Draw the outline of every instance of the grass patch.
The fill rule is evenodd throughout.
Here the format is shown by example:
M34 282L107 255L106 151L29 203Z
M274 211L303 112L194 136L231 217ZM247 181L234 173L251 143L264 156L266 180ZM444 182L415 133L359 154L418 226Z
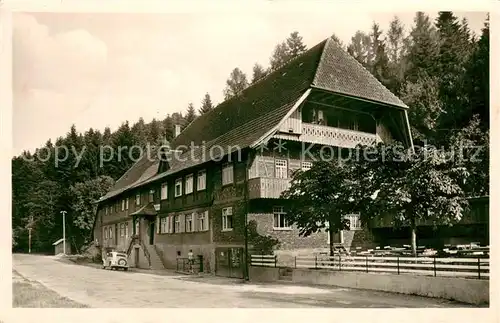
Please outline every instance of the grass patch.
M37 282L28 280L21 276L15 272L13 272L13 287L12 291L13 295L13 307L34 308L83 308L87 306L73 301L65 297L60 296L60 295Z

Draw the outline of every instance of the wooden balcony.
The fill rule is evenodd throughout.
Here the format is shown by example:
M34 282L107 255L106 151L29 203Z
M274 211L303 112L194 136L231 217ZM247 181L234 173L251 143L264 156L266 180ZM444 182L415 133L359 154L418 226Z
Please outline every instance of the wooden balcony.
M261 177L259 178L254 178L249 180L249 199L268 198L279 198L282 192L286 190L290 187L290 179L267 178Z
M339 147L354 148L359 144L366 145L372 145L381 140L379 138L376 134L332 127L321 125L305 123L302 123L302 134L300 137L300 141L312 143Z

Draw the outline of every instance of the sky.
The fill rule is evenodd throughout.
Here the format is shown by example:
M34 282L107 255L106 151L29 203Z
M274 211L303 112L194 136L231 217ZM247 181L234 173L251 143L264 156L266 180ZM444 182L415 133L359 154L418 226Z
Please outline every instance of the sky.
M334 12L326 10L306 14L291 12L278 13L274 12L212 12L208 14L203 12L151 14L145 13L14 13L13 18L13 155L43 146L49 138L54 142L57 137L66 135L73 123L81 133L91 128L102 130L107 126L115 131L126 119L132 124L142 117L147 123L154 118L161 119L174 112L184 112L191 101L198 109L204 95L208 92L215 103L221 103L226 79L233 68L239 67L251 78L252 66L257 62L266 67L275 45L285 39L292 31L298 31L309 48L335 33L346 45L357 30L369 31L373 22L379 23L383 31L387 30L389 23L396 14L401 19L407 30L411 27L415 12ZM486 18L485 12L454 12L459 18L468 18L470 29L479 34ZM428 12L433 20L438 12Z

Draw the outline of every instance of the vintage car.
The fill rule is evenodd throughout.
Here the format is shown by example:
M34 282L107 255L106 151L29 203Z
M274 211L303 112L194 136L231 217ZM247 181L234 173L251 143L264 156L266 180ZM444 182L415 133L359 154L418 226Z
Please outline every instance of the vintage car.
M109 251L103 259L103 264L102 268L105 269L108 267L113 270L114 269L122 269L126 271L127 271L129 267L128 265L127 254L121 252L113 251Z

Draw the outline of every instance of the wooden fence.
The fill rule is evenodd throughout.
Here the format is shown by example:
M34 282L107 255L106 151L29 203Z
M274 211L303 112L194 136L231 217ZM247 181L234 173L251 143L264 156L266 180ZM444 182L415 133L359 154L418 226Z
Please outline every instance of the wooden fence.
M362 256L342 256L338 255L333 257L327 256L298 256L294 258L294 263L293 268L326 269L341 271L354 271L402 274L414 274L444 277L459 277L468 278L489 279L489 259L485 258L461 258L405 257L384 257ZM281 267L277 256L273 255L252 255L251 260L251 266Z
M251 266L268 267L277 267L277 256L275 255L253 255L252 253L251 258Z

